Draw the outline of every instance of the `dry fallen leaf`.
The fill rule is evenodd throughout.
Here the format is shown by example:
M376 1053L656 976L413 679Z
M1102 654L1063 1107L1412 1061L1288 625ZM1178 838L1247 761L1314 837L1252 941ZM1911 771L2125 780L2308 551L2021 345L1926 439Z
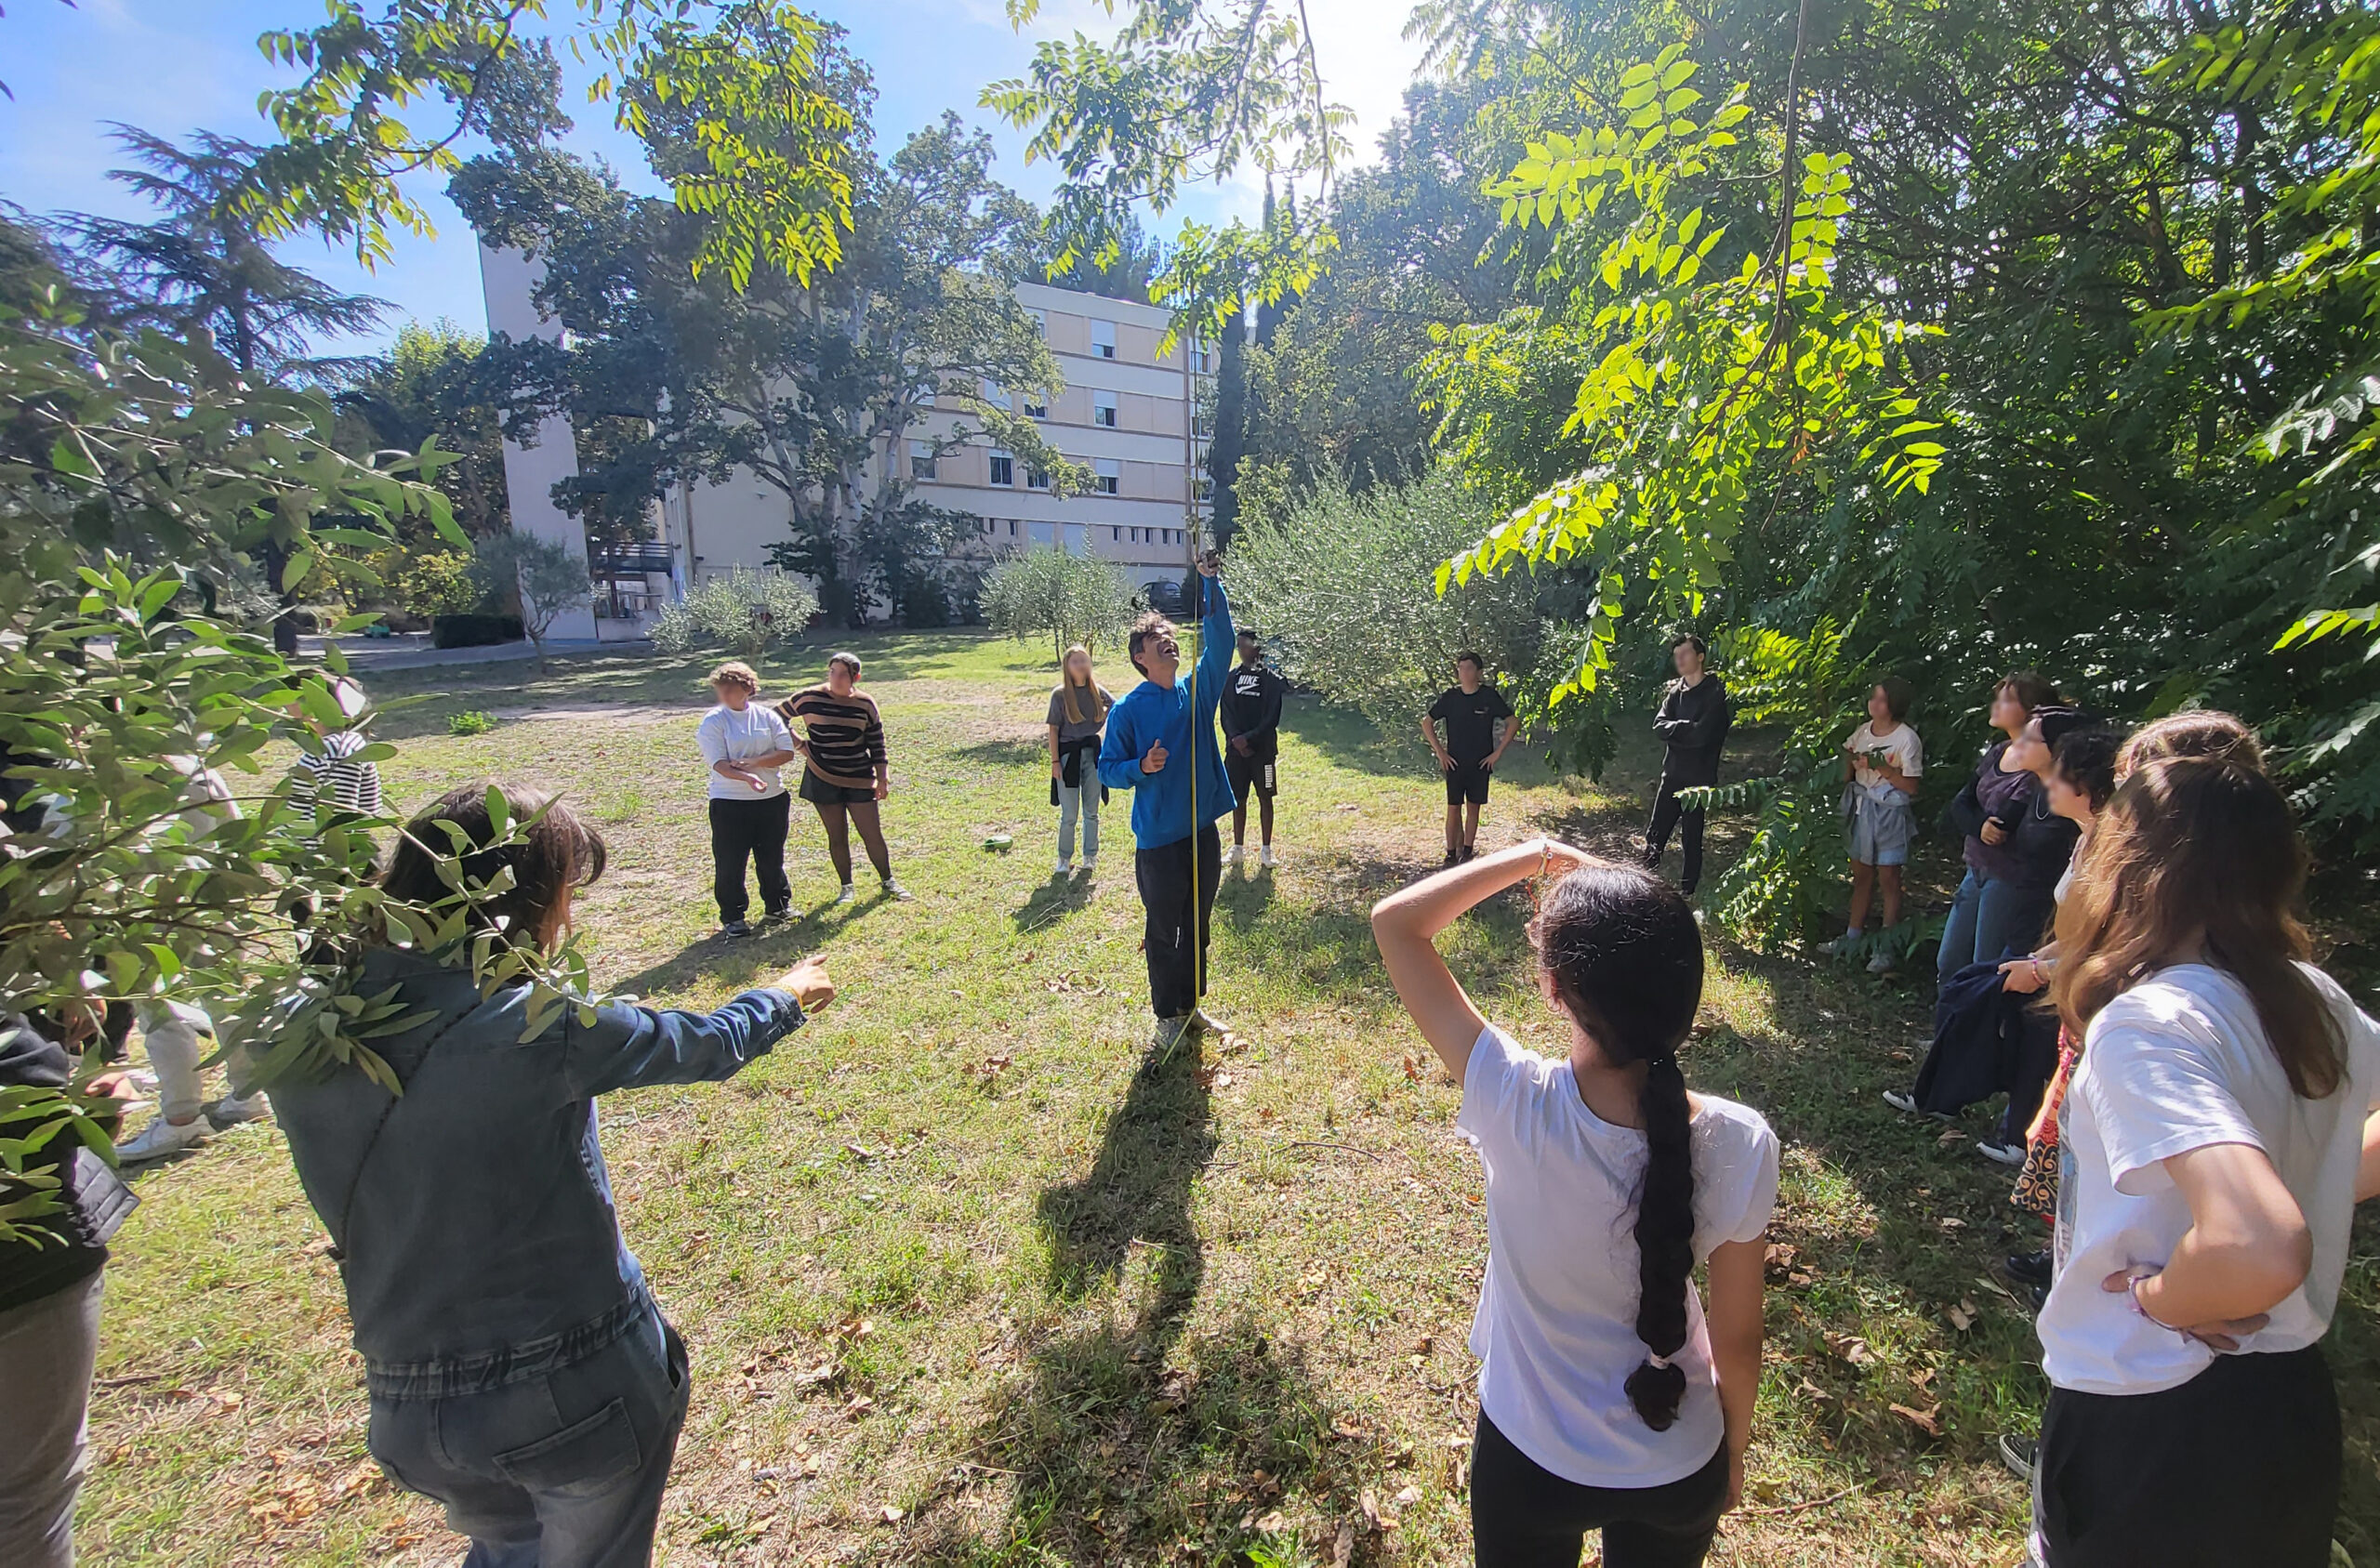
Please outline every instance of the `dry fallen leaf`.
M869 1397L863 1394L854 1397L845 1408L843 1414L849 1418L859 1419L874 1407L875 1402Z
M1260 1534L1276 1535L1285 1529L1287 1522L1282 1513L1273 1509L1255 1521L1254 1527Z
M889 1524L898 1522L905 1515L905 1510L898 1507L887 1504L879 1509L879 1517L882 1522Z
M1858 1337L1827 1332L1823 1335L1824 1341L1831 1351L1842 1359L1855 1365L1864 1364L1871 1359L1871 1353L1865 1340Z
M1338 1531L1332 1555L1333 1568L1349 1568L1352 1559L1355 1538L1355 1532L1352 1523L1342 1522Z
M1937 1145L1947 1146L1964 1140L1966 1136L1964 1132L1956 1128L1950 1128L1943 1131L1937 1138Z
M1945 1315L1955 1330L1964 1333L1972 1327L1977 1318L1977 1311L1976 1303L1970 1298L1963 1298L1961 1302L1948 1309Z
M1943 1433L1938 1418L1939 1405L1919 1410L1897 1403L1888 1406L1892 1412L1933 1436L1939 1437Z
M1408 1485L1400 1490L1392 1500L1399 1508L1409 1507L1420 1500L1421 1495L1418 1487Z
M1939 1218L1937 1222L1940 1229L1946 1232L1953 1232L1966 1228L1966 1220L1956 1217L1945 1216Z
M1367 1489L1360 1495L1359 1509L1368 1528L1376 1532L1385 1529L1376 1492Z

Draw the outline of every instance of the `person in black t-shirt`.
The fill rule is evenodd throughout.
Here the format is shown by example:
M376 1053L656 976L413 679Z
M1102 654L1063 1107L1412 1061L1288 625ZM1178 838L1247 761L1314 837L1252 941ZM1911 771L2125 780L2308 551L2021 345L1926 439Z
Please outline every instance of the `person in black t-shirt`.
M1485 682L1481 655L1466 651L1456 657L1457 686L1443 692L1425 715L1421 727L1445 777L1447 789L1446 865L1472 859L1481 809L1488 798L1489 776L1514 734L1513 710L1499 691ZM1436 726L1446 725L1443 744Z
M1723 680L1706 671L1707 647L1699 636L1684 632L1673 642L1672 656L1678 679L1666 688L1652 727L1665 744L1664 764L1643 850L1643 862L1647 869L1657 870L1673 831L1683 829L1684 865L1680 889L1689 898L1696 892L1702 868L1705 814L1702 809L1684 810L1675 796L1679 788L1717 784L1721 750L1733 719Z
M1234 842L1224 863L1235 865L1242 863L1249 799L1252 791L1259 802L1261 842L1260 865L1268 869L1278 864L1273 850L1274 802L1277 785L1277 731L1286 683L1262 663L1262 641L1255 629L1242 625L1237 631L1236 647L1239 662L1228 675L1220 703L1226 772L1238 802L1233 816Z

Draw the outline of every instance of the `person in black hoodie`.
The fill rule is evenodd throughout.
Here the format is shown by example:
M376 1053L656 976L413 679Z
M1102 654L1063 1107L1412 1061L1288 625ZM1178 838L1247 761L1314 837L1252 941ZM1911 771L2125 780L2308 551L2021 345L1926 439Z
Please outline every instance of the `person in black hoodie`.
M28 1176L59 1179L58 1211L22 1222L41 1238L0 1241L0 1562L14 1568L72 1568L74 1502L86 1464L86 1409L95 1361L107 1243L137 1201L102 1157L69 1128L27 1160ZM70 1054L19 1016L0 1018L0 1088L65 1089L74 1075ZM86 1101L86 1114L112 1121L112 1102Z
M1686 632L1673 640L1671 652L1677 678L1666 689L1652 727L1666 747L1662 772L1644 846L1644 865L1657 871L1673 831L1682 829L1684 861L1681 890L1691 898L1701 876L1705 813L1701 808L1684 810L1675 796L1679 788L1716 784L1722 748L1733 718L1723 681L1706 669L1707 648L1700 637Z
M1243 861L1248 802L1252 792L1260 802L1261 865L1269 868L1278 864L1273 850L1274 803L1277 786L1277 731L1287 683L1263 663L1263 644L1255 628L1241 625L1237 631L1236 647L1239 663L1231 670L1223 689L1219 712L1225 745L1223 757L1227 775L1239 803L1233 815L1234 842L1224 863L1237 865Z

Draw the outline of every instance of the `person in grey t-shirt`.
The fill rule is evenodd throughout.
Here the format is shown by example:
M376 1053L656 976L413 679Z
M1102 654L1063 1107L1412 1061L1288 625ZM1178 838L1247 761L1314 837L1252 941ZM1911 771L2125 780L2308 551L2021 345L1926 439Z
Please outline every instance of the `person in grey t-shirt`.
M1114 698L1095 680L1089 650L1079 643L1069 648L1062 659L1062 680L1051 694L1046 719L1053 803L1061 809L1055 876L1072 875L1078 816L1081 825L1082 870L1087 876L1095 866L1099 842L1099 807L1104 787L1094 774L1102 730Z

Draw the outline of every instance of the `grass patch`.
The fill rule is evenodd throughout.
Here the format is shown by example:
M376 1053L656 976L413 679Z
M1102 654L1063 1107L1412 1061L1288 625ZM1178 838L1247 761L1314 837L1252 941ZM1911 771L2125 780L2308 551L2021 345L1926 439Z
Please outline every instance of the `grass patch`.
M728 1086L612 1097L603 1129L628 1235L692 1350L696 1388L661 1535L671 1568L789 1561L996 1565L1329 1561L1345 1526L1359 1563L1468 1561L1461 1443L1474 1413L1466 1333L1486 1245L1477 1165L1450 1131L1457 1094L1395 1007L1368 940L1368 903L1437 862L1443 796L1421 749L1299 697L1285 719L1280 872L1227 874L1216 924L1213 1005L1243 1032L1237 1048L1151 1061L1125 798L1113 800L1096 880L1044 883L1054 832L1038 729L1051 676L1033 652L965 633L859 639L893 746L887 836L914 903L838 907L815 819L798 806L789 859L798 920L743 943L715 938L696 723L703 661L593 656L536 679L523 665L430 669L379 679L392 797L404 807L485 774L565 790L610 836L614 869L579 906L606 982L660 1001L707 1007L812 951L826 954L844 996L813 1026ZM2043 1390L2027 1314L1987 1283L1993 1257L2034 1241L1973 1144L1893 1115L1875 1097L1912 1074L1929 985L1750 955L1719 942L1689 1075L1765 1110L1788 1144L1768 1309L1770 1337L1748 1510L1729 1520L1714 1560L1736 1564L2009 1564L2019 1552L2025 1494L1992 1454L1999 1430L2031 1428ZM86 1561L129 1565L451 1563L461 1550L430 1505L381 1483L363 1452L364 1405L337 1281L274 1129L257 1126L145 1174L112 1270L80 1535ZM1637 829L1654 757L1633 750L1595 787L1515 754L1500 775L1482 838L1502 844L1551 827L1613 852ZM2347 1547L2380 1563L2380 1337L2372 1331L2380 1250L2362 1229L2333 1350L2349 1420ZM1520 895L1508 894L1456 928L1456 963L1492 1014L1543 1049L1559 1040L1530 985ZM773 691L816 679L823 650L775 654L762 676ZM483 711L502 721L480 735L449 734L452 718ZM1742 823L1717 823L1713 856L1740 841ZM1366 1527L1366 1495L1394 1530Z

